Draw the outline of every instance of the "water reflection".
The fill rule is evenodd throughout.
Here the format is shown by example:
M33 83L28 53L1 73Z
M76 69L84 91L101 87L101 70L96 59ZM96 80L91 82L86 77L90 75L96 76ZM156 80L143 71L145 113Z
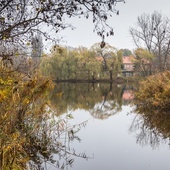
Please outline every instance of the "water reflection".
M76 84L62 83L64 84L57 84L52 94L51 101L53 108L57 111L58 115L60 115L67 112L68 107L69 108L74 110L79 109L83 109L89 111L94 118L103 119L105 119L121 111L121 109L122 105L126 104L126 105L130 103L132 101L133 97L133 93L132 88L131 86L119 85L110 83L110 84L78 84L74 83Z
M0 118L1 133L1 145L0 164L6 164L7 169L16 169L17 166L27 169L69 169L73 166L73 170L88 169L119 169L123 170L128 169L151 169L139 161L134 162L134 157L129 155L137 155L149 159L146 155L152 152L148 150L144 153L140 146L151 147L155 149L163 143L169 144L170 136L170 114L166 112L151 111L137 105L131 114L127 115L133 107L129 107L134 97L133 92L134 86L130 85L104 84L62 84L56 84L55 88L49 95L48 102L44 106L44 100L39 100L31 106L32 108L31 112L25 114L23 118L19 118L11 128L9 124L3 124L3 119L10 119L4 123L11 122L12 118L10 114ZM94 154L94 160L88 162L88 165L79 160L74 167L74 160L80 157L86 159L90 158ZM129 127L132 134L136 134L136 138L129 135ZM94 118L90 123L85 121L90 117ZM78 115L72 120L72 113ZM4 157L4 152L8 152L8 156ZM76 121L76 119L81 120L79 125ZM123 160L126 164L121 164ZM104 165L105 160L108 164ZM105 142L105 147L102 146ZM157 167L156 162L154 167Z
M26 145L24 146L24 150L27 154L29 157L27 164L27 169L35 169L39 170L44 169L48 170L51 166L55 169L64 169L66 165L67 166L72 166L72 165L74 161L74 157L79 157L87 159L89 158L83 153L77 153L75 149L69 147L70 143L71 142L76 141L74 140L80 141L80 139L77 135L78 131L83 127L85 127L87 122L85 121L79 124L74 125L70 125L69 123L69 119L71 119L71 115L67 114L67 116L61 119L58 119L53 111L51 112L47 106L47 109L49 113L45 114L39 119L37 119L37 117L30 116L25 118L25 122L22 127L22 131L25 133L26 137L26 142L25 140Z
M138 106L138 104L134 110L135 114L136 112L136 116L134 119L130 128L130 131L135 132L137 133L136 140L137 138L137 143L141 144L143 146L149 145L150 146L153 148L159 147L162 143L166 143L169 144L170 138L170 111L151 110L150 109L145 107L146 106Z
M129 104L133 101L134 97L134 93L133 88L131 89L124 89L122 97L123 103L124 105L128 105Z
M81 146L78 146L77 143L72 143L71 146L74 146L78 151L85 150L88 155L94 153L94 160L86 163L80 160L73 165L73 170L86 169L119 169L123 170L128 169L142 169L149 170L147 169L158 170L162 167L166 167L163 169L168 169L168 156L169 150L165 147L169 144L170 126L169 114L165 113L159 113L143 110L137 106L132 110L134 107L129 106L134 99L134 93L133 95L134 86L129 84L127 85L105 84L57 84L51 96L51 105L58 115L62 115L67 113L68 109L76 113L78 112L76 120L83 116L84 112L88 112L85 117L89 114L94 119L87 126L87 131L78 133L78 137L82 138ZM162 163L162 165L159 160L166 155L165 159L166 164ZM159 153L154 149L162 144ZM128 115L129 111L134 113ZM129 133L129 127L130 128L131 135ZM123 160L125 164L121 164ZM103 147L103 142L106 145Z

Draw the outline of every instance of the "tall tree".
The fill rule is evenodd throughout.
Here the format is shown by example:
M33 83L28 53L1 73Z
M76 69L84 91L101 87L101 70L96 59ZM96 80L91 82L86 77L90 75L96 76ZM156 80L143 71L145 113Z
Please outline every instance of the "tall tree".
M107 58L109 58L113 57L113 53L116 52L116 48L112 46L107 43L106 43L104 47L102 47L100 43L94 43L96 44L92 45L91 50L95 52L96 56L101 57L102 57L103 61L103 70L107 70L108 69L107 62Z
M134 53L135 53L135 57L133 63L134 61L135 67L135 71L139 72L142 76L146 76L151 75L151 65L154 58L154 55L152 54L147 50L141 48L137 48L139 49L136 49Z
M137 27L135 28L130 28L130 33L132 37L134 42L138 48L142 47L147 48L147 50L155 55L154 64L153 62L155 71L163 71L166 69L168 69L168 65L170 61L170 31L169 33L170 27L170 23L168 18L167 17L163 17L161 13L157 12L155 12L150 15L148 14L144 14L138 17L137 20Z
M102 69L105 73L105 71L109 71L110 76L109 76L111 80L113 77L113 73L115 73L115 77L120 71L122 62L122 50L118 50L114 47L110 45L107 43L106 42L105 47L101 48L101 47L100 43L98 43L94 44L91 48L91 50L95 52L96 56L102 57Z

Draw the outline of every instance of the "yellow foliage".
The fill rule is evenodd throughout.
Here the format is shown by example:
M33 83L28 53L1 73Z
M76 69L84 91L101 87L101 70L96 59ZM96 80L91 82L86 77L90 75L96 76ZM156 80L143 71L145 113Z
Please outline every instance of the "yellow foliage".
M155 109L158 108L165 109L169 109L170 107L170 71L167 71L165 72L150 76L145 80L140 83L140 87L138 91L137 93L136 91L136 101L134 101L138 104L141 104Z
M1 71L1 67L0 70L0 109L0 146L1 144L0 150L0 154L3 154L2 162L3 166L2 168L7 170L14 169L25 169L26 162L29 160L29 156L25 148L25 147L29 145L28 140L25 135L22 131L23 129L18 130L18 125L19 127L18 121L18 116L23 122L19 122L19 123L23 123L25 118L24 116L27 116L31 113L37 113L38 115L43 114L42 109L36 107L34 108L30 105L37 101L37 99L39 103L45 96L48 89L52 87L51 84L52 84L50 80L44 78L39 75L35 75L29 79L23 82L23 77L26 76L20 73L16 72L8 72L8 70L3 74L4 71Z

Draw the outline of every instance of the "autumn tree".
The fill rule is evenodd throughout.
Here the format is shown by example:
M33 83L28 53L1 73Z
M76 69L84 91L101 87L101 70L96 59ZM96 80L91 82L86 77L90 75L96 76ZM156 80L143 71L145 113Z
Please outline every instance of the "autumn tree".
M80 79L88 79L93 75L98 73L101 72L101 64L100 62L96 62L96 60L94 56L94 52L91 51L84 47L75 48L69 48L60 46L56 46L55 49L52 50L51 57L45 58L42 59L41 68L43 74L46 75L51 76L55 79L57 80Z
M97 57L101 57L102 59L102 69L105 73L105 71L109 71L110 79L112 79L113 73L114 72L116 77L117 74L120 70L122 62L122 52L121 50L117 50L116 48L112 46L107 43L106 42L105 47L101 48L101 47L100 43L97 43L93 45L90 49L90 50L94 51Z
M169 23L170 23L168 18L163 16L160 12L155 12L150 15L148 14L144 14L138 17L137 20L137 27L135 28L130 28L130 33L137 48L142 48L140 47L146 48L149 52L154 54L155 58L153 64L154 68L154 71L163 71L167 69L169 69L170 55L169 56L170 50L170 33L169 31L170 27Z
M89 49L95 52L97 58L98 57L102 57L103 63L102 62L103 66L103 70L107 70L108 69L107 60L109 58L113 57L113 54L116 50L117 49L107 43L106 42L105 47L102 48L100 43L96 43Z
M151 75L152 66L153 58L154 60L154 55L152 54L147 50L141 48L137 48L139 49L136 49L134 53L135 55L134 59L133 60L135 67L135 71L139 73L143 76Z
M114 55L114 72L117 73L115 74L120 73L122 64L122 56L123 58L122 51L121 50L117 50L117 51Z

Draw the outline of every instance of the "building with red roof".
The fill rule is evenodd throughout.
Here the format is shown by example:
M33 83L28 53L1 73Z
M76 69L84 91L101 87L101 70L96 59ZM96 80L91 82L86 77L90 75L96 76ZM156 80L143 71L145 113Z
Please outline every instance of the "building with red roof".
M123 56L122 61L122 73L125 77L129 76L133 76L134 70L134 64L133 60L134 62L134 57L132 56Z

